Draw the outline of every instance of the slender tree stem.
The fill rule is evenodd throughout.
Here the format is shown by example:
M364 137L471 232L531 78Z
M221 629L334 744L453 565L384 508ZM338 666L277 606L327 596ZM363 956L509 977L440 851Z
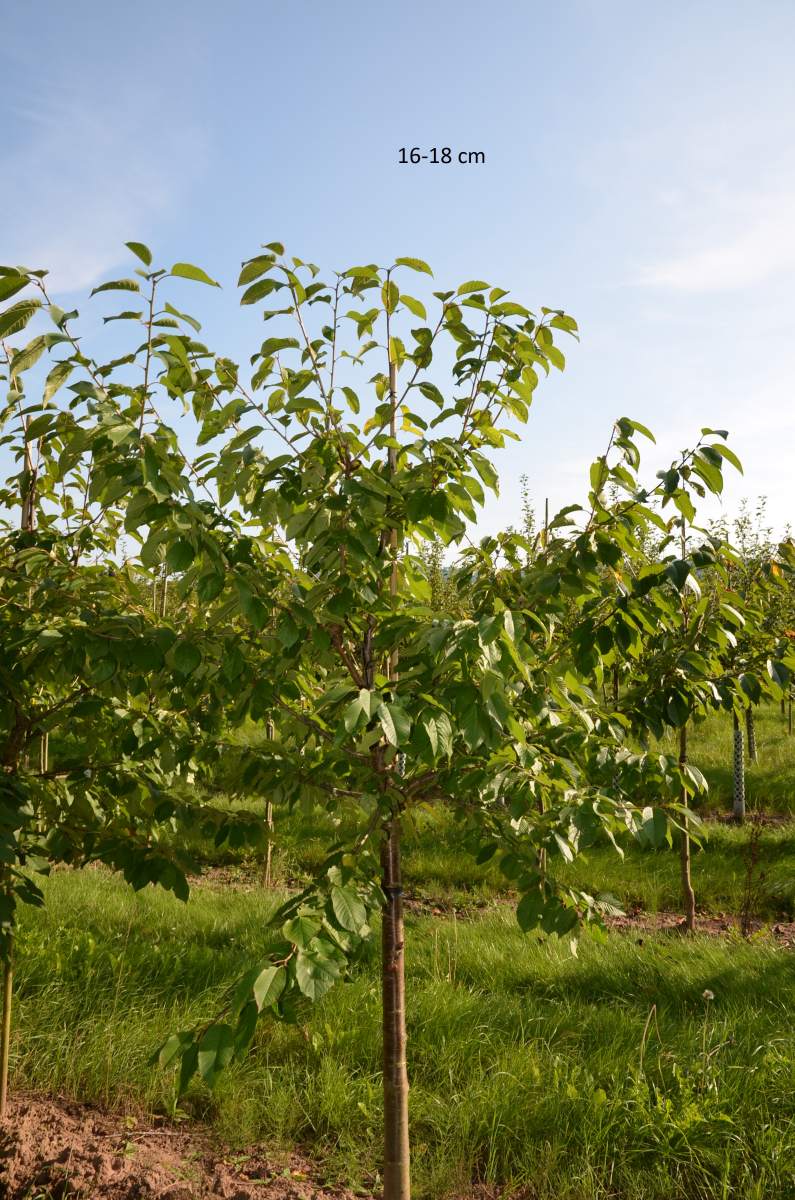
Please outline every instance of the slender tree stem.
M266 803L266 816L267 842L263 878L263 886L269 889L272 885L272 862L274 822L272 801L268 799ZM266 736L270 742L274 737L274 726L273 721L269 719L266 726Z
M382 885L384 896L382 915L382 993L383 1039L384 1148L384 1200L411 1200L410 1160L406 1042L403 905L400 842L400 813L395 808L385 825L381 849ZM397 392L397 367L389 357L389 382L391 409L390 432L393 439L396 433ZM397 548L397 529L390 530L391 560L390 593L396 596L398 579ZM397 681L398 659L397 649L389 655L387 670L390 681ZM383 788L387 787L383 747L378 749L376 758ZM388 462L390 474L394 475L397 463L396 451L393 445L389 450Z
M9 942L8 949L8 957L4 963L3 986L2 1026L0 1030L0 1120L5 1119L7 1108L9 1064L11 1029L13 985L13 971L11 957L11 946Z
M382 916L383 1081L384 1103L384 1200L410 1200L410 1157L408 1111L408 1083L406 1048L403 905L400 851L400 817L395 815L388 823L381 850L382 882L385 897Z
M689 832L689 818L686 811L683 818L683 828L680 849L682 886L685 910L686 931L692 934L695 930L695 895L692 883L691 870L691 846ZM679 765L683 768L687 763L687 724L680 729ZM687 790L683 787L681 801L683 806L687 809L688 803L688 797Z
M689 831L688 791L683 783L681 797L681 804L684 809L682 834L680 848L682 889L685 908L685 919L687 933L695 932L695 898L691 873L691 845ZM679 753L679 765L682 770L687 766L688 754L687 721L685 721L680 730ZM682 561L686 560L686 525L684 516L682 516L680 530L680 546ZM683 592L683 623L686 636L688 629L688 608ZM617 675L613 684L617 688Z
M746 722L747 748L749 761L755 764L758 760L754 711L753 706L749 706L746 710Z

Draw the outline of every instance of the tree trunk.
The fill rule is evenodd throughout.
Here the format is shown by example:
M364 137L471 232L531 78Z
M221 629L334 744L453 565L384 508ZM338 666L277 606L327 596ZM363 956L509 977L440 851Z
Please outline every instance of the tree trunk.
M266 803L266 812L265 816L267 832L267 841L263 877L263 887L268 888L272 887L272 862L274 821L272 800L268 799ZM266 737L271 742L274 737L274 723L269 719L266 724Z
M687 932L692 934L695 930L695 897L691 875L691 846L688 827L689 823L687 812L683 816L683 828L680 847L682 892L685 910L685 923ZM687 763L687 724L680 729L679 765L683 768ZM681 802L684 808L688 808L688 791L683 787L681 797Z
M745 712L748 757L750 761L754 763L758 762L754 711L751 705Z
M788 701L788 733L791 737L793 731L792 693L790 693Z
M383 1200L411 1200L408 1095L409 1089L406 1052L404 936L400 836L400 812L394 810L385 827L381 850L382 884L384 899L382 914L382 984L384 1132L384 1183ZM392 439L396 439L397 395L397 364L389 357L389 389L391 409L390 430ZM389 591L395 597L398 583L398 547L397 530L392 528L389 538L392 560ZM387 677L392 683L398 680L398 653L395 649L387 659ZM388 451L389 476L394 476L397 465L397 455L393 444ZM379 772L383 771L383 757L380 751L378 757Z
M736 712L733 716L733 739L734 743L733 766L733 816L739 823L743 822L745 817L745 763L743 730Z
M11 948L9 944L8 951L8 957L4 964L3 988L2 1025L0 1032L0 1120L5 1119L7 1107L9 1063L11 1028L13 984L13 970L10 956Z
M410 1165L406 1047L404 958L404 935L400 844L400 818L395 816L388 825L382 845L382 883L384 894L382 925L383 1078L384 1104L384 1200L410 1200Z

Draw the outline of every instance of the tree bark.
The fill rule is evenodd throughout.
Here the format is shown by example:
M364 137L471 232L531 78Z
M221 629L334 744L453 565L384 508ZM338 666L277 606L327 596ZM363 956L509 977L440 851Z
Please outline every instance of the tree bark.
M382 981L384 1136L384 1185L383 1200L411 1200L408 1094L409 1090L406 1050L404 935L399 811L393 811L385 826L381 850L382 884L384 899L382 914ZM397 365L389 358L389 389L391 408L390 432L393 440L396 436L397 392ZM394 527L388 536L392 557L390 577L390 594L396 596L398 581L398 546L397 531ZM387 660L387 678L394 683L398 681L398 652L394 649ZM393 445L388 452L389 475L395 475L398 455ZM379 772L384 776L383 749L377 755Z
M745 816L745 763L743 730L736 712L733 716L733 815L738 822L743 823Z
M7 1107L10 1044L12 1009L13 983L13 971L11 959L11 945L8 949L8 957L4 963L3 989L2 1026L0 1033L0 1120L5 1119Z
M404 955L404 933L400 841L400 817L391 818L385 832L381 856L384 899L382 918L383 1081L384 1099L384 1200L410 1200L410 1159L408 1109L408 1082L406 1048Z
M267 841L263 874L263 886L269 889L272 885L272 862L274 821L272 800L268 799L266 803L266 812L265 817L267 832ZM266 724L266 737L271 742L274 737L274 726L273 721L269 719Z
M748 759L755 764L758 760L754 711L752 705L746 711L745 716L746 726Z
M691 846L689 834L689 819L686 811L683 817L683 828L680 847L681 873L682 888L685 911L685 926L688 933L693 933L695 929L695 895L692 883L691 870ZM679 762L681 768L687 765L687 725L685 724L680 731ZM684 808L688 808L688 791L683 787L681 797L681 802Z

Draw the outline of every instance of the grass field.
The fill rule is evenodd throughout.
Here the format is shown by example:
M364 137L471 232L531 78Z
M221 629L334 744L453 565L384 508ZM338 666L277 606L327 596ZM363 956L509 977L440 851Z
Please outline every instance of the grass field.
M764 943L652 936L642 943L612 934L605 945L586 938L576 959L564 945L522 935L509 912L493 910L471 923L409 916L407 934L412 1107L417 1195L432 1200L476 1180L530 1185L532 1196L578 1200L612 1196L636 1199L787 1196L795 1161L795 1032L791 1019L795 958ZM13 1064L15 1081L113 1105L168 1110L174 1101L169 1078L147 1063L152 1050L169 1031L213 1016L229 979L263 946L262 926L274 898L258 893L197 889L186 906L152 889L138 895L102 872L62 873L47 884L47 909L26 914L17 968L18 1002ZM234 1146L260 1140L277 1147L299 1143L326 1162L329 1173L372 1183L379 1159L379 1000L375 951L350 982L331 992L297 1028L263 1025L250 1058L230 1069L213 1094L196 1084L182 1103L183 1112L210 1122Z
M757 811L776 816L777 822L764 825L759 835L752 874L754 915L763 920L790 919L795 911L795 818L789 820L795 809L795 738L789 736L777 707L763 707L756 718L760 761L747 767L748 823L744 828L709 820L703 846L694 849L692 870L697 902L704 911L736 914L741 908L748 878L752 818ZM405 881L415 896L457 905L485 903L505 893L506 881L495 866L479 866L461 844L456 827L444 812L420 813L405 830ZM680 902L679 858L668 850L644 851L626 840L623 861L609 844L592 848L569 867L558 866L562 876L590 890L614 894L625 908L640 908L652 912L678 909ZM274 862L276 883L305 879L323 859L331 830L327 815L319 812L277 813L277 845ZM730 718L712 718L696 728L692 741L692 759L705 773L711 786L706 811L715 814L731 811L732 730ZM246 850L219 850L198 835L186 844L200 862L240 864L256 871L256 862ZM261 801L250 799L239 802L245 807L261 808ZM674 745L662 747L675 754ZM334 836L346 833L343 825Z
M467 919L410 912L407 919L407 983L416 1200L465 1195L474 1181L497 1184L536 1200L753 1200L795 1197L795 956L763 937L685 938L674 934L583 936L577 958L565 943L520 933L506 896L504 881L494 867L476 867L444 817L429 813L406 832L406 881L412 894L462 905ZM222 1077L213 1093L197 1081L175 1109L172 1079L148 1061L166 1034L211 1019L235 975L267 947L266 921L282 893L259 888L255 859L225 851L246 887L214 879L193 890L187 905L152 888L136 894L107 871L59 872L45 883L47 907L23 912L17 953L13 1083L133 1111L154 1110L205 1122L233 1147L258 1142L275 1151L299 1144L334 1177L377 1191L380 1147L380 1004L376 940L352 977L307 1011L297 1028L263 1023L251 1053ZM678 862L675 853L629 850L625 859L600 846L565 871L581 883L652 911L679 907ZM737 912L747 877L749 830L711 822L709 839L693 859L696 896L704 910ZM795 908L795 819L763 827L755 873L757 916L772 920ZM789 814L795 794L795 741L786 737L778 711L770 709L759 722L760 761L751 797L780 814ZM320 813L277 814L276 883L305 875L321 857L327 827ZM716 809L731 729L700 729L693 756L710 776ZM208 862L220 856L200 838L191 848Z

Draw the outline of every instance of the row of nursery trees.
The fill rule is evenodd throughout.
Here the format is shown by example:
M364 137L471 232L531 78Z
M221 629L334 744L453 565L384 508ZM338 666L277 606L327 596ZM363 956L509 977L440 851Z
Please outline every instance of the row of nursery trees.
M791 603L795 555L789 542L769 553L746 587L745 562L720 533L699 528L696 507L705 495L721 493L725 466L740 467L723 431L706 429L672 464L649 476L641 467L639 441L654 439L640 423L621 417L591 470L588 503L563 508L536 537L527 529L470 541L486 491L497 492L496 454L526 421L539 379L566 365L559 341L577 335L576 321L560 310L536 314L484 280L429 294L431 269L417 258L353 267L328 279L272 242L241 268L242 304L262 309L266 335L243 367L205 345L198 321L172 303L186 280L217 287L203 270L185 262L158 269L146 245L128 243L137 265L94 292L124 292L124 309L104 316L111 356L92 353L78 332L78 315L52 303L44 271L0 267L0 319L5 381L2 440L13 471L0 497L0 790L1 924L5 995L1 1074L5 1104L16 906L43 902L36 875L55 864L107 863L137 888L156 882L186 899L188 862L164 833L196 823L237 844L268 841L264 815L209 804L200 785L222 767L239 789L270 804L312 803L356 819L353 839L332 845L311 886L288 898L263 933L263 953L201 1029L174 1032L158 1055L184 1090L196 1071L210 1084L230 1060L247 1052L260 1018L289 1021L346 975L380 916L383 991L384 1189L385 1200L408 1200L410 1187L400 823L418 805L451 809L480 863L494 857L518 896L518 923L575 939L581 923L600 920L600 899L561 881L554 868L600 837L679 844L690 928L695 920L688 851L704 777L687 761L690 724L717 708L740 719L763 695L782 699L794 660L779 617ZM235 728L253 719L270 735L256 746L231 751ZM657 739L675 729L679 754L660 755Z

